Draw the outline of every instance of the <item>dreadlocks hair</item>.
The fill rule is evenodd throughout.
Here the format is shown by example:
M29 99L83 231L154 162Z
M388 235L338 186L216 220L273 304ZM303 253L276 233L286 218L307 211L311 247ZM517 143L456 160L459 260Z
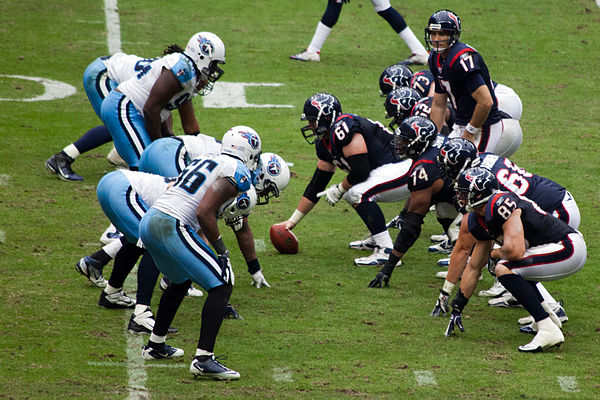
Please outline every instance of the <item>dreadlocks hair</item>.
M164 49L163 55L166 55L176 53L183 53L184 51L179 45L175 44L169 44L165 50Z

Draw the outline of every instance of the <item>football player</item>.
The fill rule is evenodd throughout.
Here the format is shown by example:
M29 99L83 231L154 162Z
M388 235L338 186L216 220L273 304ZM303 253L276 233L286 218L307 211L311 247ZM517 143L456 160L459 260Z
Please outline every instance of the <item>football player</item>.
M408 188L410 195L404 210L400 214L403 218L400 231L396 239L389 259L368 286L375 288L389 286L389 281L395 267L419 237L424 219L431 205L435 205L438 220L446 232L450 236L448 229L453 221L459 214L453 203L453 190L448 180L442 175L436 160L442 146L448 139L445 135L438 134L435 124L425 117L415 116L403 120L394 137L393 146L398 156L405 156L413 160L409 173Z
M503 124L501 114L498 109L498 103L488 69L481 55L473 48L459 41L461 30L460 18L451 10L443 9L432 14L425 30L426 43L431 52L428 63L430 71L435 78L435 89L430 116L440 132L443 126L448 98L455 112L455 126L450 137L465 137L474 142L480 152L490 152L507 157L513 154L520 145L523 133L517 120L510 119L507 124Z
M393 134L381 124L353 114L342 113L341 105L336 97L328 93L317 93L306 100L301 118L309 123L300 130L308 143L314 144L317 157L316 169L296 209L290 218L282 223L289 229L293 229L299 222L315 205L321 197L325 197L328 203L334 205L343 199L352 205L369 230L370 236L367 240L350 243L350 247L359 250L370 250L374 252L369 256L354 259L355 265L382 265L387 259L392 247L392 241L385 225L385 218L377 202L393 202L408 198L408 171L412 162L408 160L399 161L392 152L391 143ZM341 182L326 189L337 167L348 173Z
M172 110L178 109L185 134L199 132L198 124L193 111L192 98L199 94L203 96L211 92L214 84L224 74L220 65L225 63L225 46L218 36L209 32L199 32L191 37L185 50L166 55L145 66L137 75L123 82L108 95L102 103L101 112L102 118L110 132L117 150L130 169L138 169L142 152L151 142L159 138L173 135L170 116Z
M397 10L392 7L389 0L371 0L375 10L379 16L385 19L388 23L406 44L412 53L410 57L400 62L405 65L418 64L426 64L428 55L424 47L407 25L404 19ZM330 34L333 27L337 22L341 12L343 3L349 3L350 0L329 0L325 12L317 26L310 44L305 50L289 57L294 60L320 62L320 50Z
M154 259L159 270L169 278L171 283L162 295L154 327L147 345L143 347L142 356L147 360L181 357L185 351L165 344L165 340L168 329L192 281L203 287L208 293L202 312L202 323L195 357L190 366L190 373L196 376L204 376L216 379L239 379L240 374L226 367L217 361L213 353L217 335L226 312L226 307L233 290L234 274L229 258L229 252L221 236L217 222L217 213L220 207L241 193L251 189L251 172L257 168L261 151L261 140L255 132L230 130L223 136L221 154L207 154L192 161L182 172L173 186L156 200L140 222L140 238ZM197 232L201 229L206 241Z
M469 141L463 138L455 138L448 141L441 149L437 161L444 172L454 183L462 171L475 166L489 170L497 179L500 190L523 196L535 202L544 211L562 220L574 229L578 229L580 222L580 213L574 198L564 187L549 179L529 172L519 167L508 159L489 153L477 153L475 146ZM475 243L475 238L467 231L467 217L463 216L459 236L451 256L447 277L431 315L438 316L444 314L449 311L448 300L451 293L467 264L468 258ZM561 317L566 320L566 315L559 304L539 282L538 289L547 303L555 310L560 310ZM497 296L506 290L498 281L493 287L486 291L481 291L481 295Z
M561 322L552 309L542 298L536 287L536 282L562 279L579 271L585 263L587 256L586 245L582 234L561 220L545 212L534 202L515 193L499 191L498 181L492 172L484 168L475 167L462 171L455 184L456 196L459 207L469 212L467 220L468 230L477 240L460 285L460 290L452 302L452 310L449 323L444 335L448 337L457 326L463 333L462 312L475 288L482 269L490 258L497 260L493 271L503 285L534 318L536 334L532 341L517 348L523 352L537 352L549 347L560 346L564 341ZM501 247L493 249L493 242L499 243Z

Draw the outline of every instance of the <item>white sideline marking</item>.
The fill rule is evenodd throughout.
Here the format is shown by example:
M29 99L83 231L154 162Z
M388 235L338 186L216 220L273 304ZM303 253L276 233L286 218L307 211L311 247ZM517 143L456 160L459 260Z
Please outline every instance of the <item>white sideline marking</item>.
M105 13L107 33L107 41L109 54L114 54L121 51L120 23L118 11L117 0L105 0Z
M274 367L273 370L273 380L277 382L293 382L291 370L287 367Z
M265 239L255 239L255 250L258 251L265 251L266 249Z
M417 370L419 371L414 371L415 378L419 386L428 385L433 385L433 386L437 385L437 383L433 375L433 371L421 370Z
M6 240L6 235L4 231L0 231L0 243L4 243Z
M79 23L97 24L104 24L104 21L98 20L85 20L79 19L75 21ZM102 43L104 43L103 41Z
M10 175L6 174L0 174L0 185L7 185L10 178Z
M561 388L564 392L571 392L575 393L580 391L577 386L577 382L575 377L573 376L557 376L557 379L559 384Z
M295 108L291 105L259 104L251 104L246 101L245 87L278 87L284 85L280 83L225 82L219 81L214 86L213 91L209 94L202 97L204 108Z
M105 367L112 367L110 368L119 367L128 367L130 363L126 362L122 362L100 361L88 361L88 365L94 366ZM182 368L186 368L189 366L181 363L177 364L165 364L155 363L151 362L144 365L148 368L165 368L169 369Z
M20 101L24 102L45 101L63 98L70 96L76 93L75 87L63 82L58 81L45 78L16 75L0 75L0 77L4 77L11 78L28 80L40 83L44 86L44 92L41 96L25 99L20 99L0 98L1 101Z

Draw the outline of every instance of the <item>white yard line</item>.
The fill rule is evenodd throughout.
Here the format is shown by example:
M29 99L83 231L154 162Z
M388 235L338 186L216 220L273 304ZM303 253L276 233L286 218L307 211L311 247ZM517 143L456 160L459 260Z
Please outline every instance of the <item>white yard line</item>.
M274 367L273 370L273 380L277 382L293 382L292 375L292 371L287 367Z
M424 370L418 370L413 372L418 385L421 386L427 385L432 386L438 385L435 379L432 371Z
M560 388L565 392L575 393L580 391L578 388L577 381L575 377L573 376L557 376L557 378Z
M114 54L121 51L121 47L120 26L117 2L117 0L105 0L105 8L104 6L105 13L107 33L107 41L109 54Z

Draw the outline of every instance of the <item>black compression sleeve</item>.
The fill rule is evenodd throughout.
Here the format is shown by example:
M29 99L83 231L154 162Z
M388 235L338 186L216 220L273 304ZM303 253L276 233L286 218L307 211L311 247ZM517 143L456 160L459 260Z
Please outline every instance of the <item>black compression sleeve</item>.
M409 248L413 245L420 235L421 230L421 226L424 220L424 216L413 212L407 212L405 216L402 228L399 233L394 244L394 249L399 252L403 254L407 252Z
M353 155L347 158L348 163L350 167L350 172L347 177L348 182L352 185L365 181L368 177L370 173L370 167L367 153L362 153Z
M325 189L327 185L331 179L334 173L321 170L317 168L314 173L312 178L305 190L303 196L305 197L314 203L318 202L317 194Z

